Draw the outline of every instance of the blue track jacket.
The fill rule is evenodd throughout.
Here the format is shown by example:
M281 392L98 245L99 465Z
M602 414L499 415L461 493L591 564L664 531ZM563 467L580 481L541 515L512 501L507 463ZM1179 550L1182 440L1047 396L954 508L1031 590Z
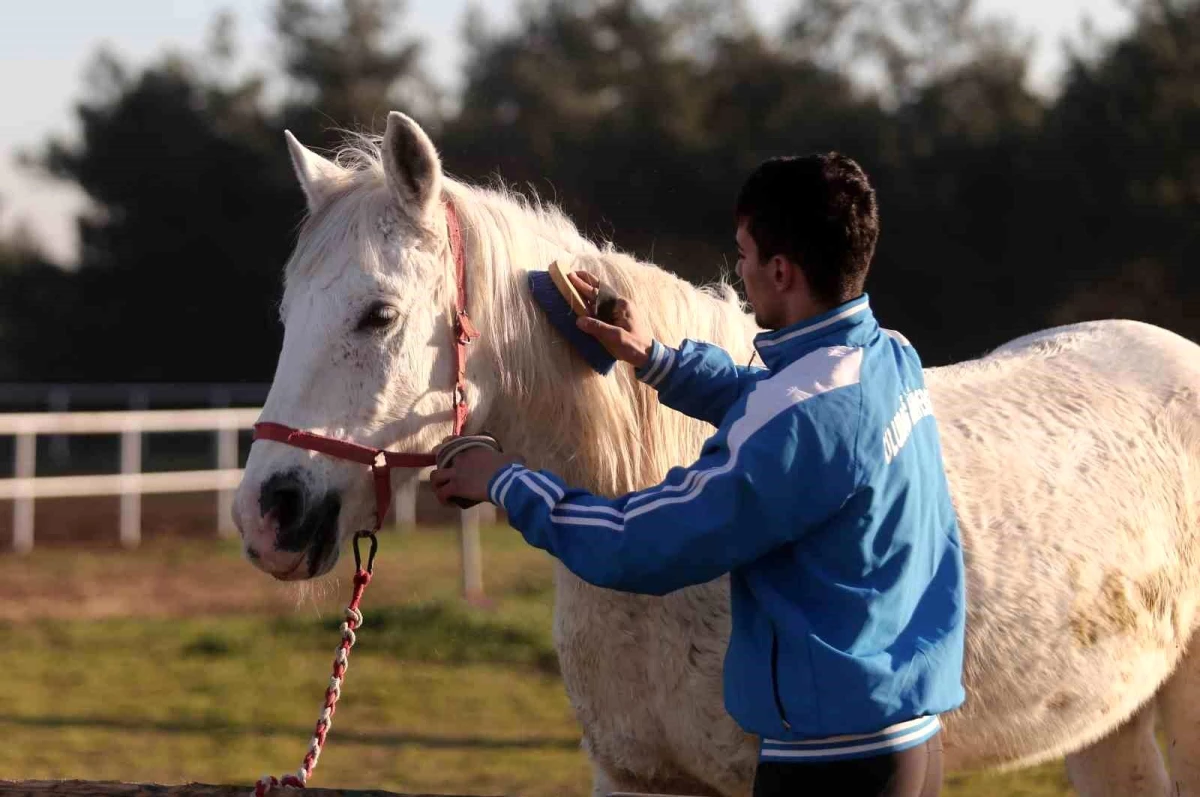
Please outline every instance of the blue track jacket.
M731 573L732 631L723 671L726 708L745 730L763 737L762 757L783 760L853 757L921 742L937 731L937 716L965 700L961 681L965 610L963 559L936 428L918 354L902 335L879 328L865 295L812 320L756 336L755 346L767 368L738 367L722 348L686 340L676 350L655 342L650 361L636 376L658 390L661 403L718 427L692 466L672 468L662 484L612 500L569 487L552 473L512 463L489 481L489 495L530 544L552 554L581 579L603 588L660 595Z

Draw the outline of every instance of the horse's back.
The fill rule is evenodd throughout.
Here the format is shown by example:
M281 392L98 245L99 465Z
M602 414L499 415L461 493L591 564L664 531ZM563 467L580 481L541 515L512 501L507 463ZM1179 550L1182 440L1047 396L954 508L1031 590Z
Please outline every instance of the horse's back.
M1008 342L977 359L925 370L948 461L957 478L971 481L1002 468L1008 480L1047 481L1047 467L1057 476L1052 492L1058 495L1097 487L1094 479L1104 472L1118 478L1117 464L1124 465L1123 481L1162 479L1165 468L1177 468L1184 458L1200 464L1200 346L1169 330L1137 321L1111 320L1080 323L1039 331ZM1090 476L1077 484L1066 477L1085 472Z
M1170 330L1144 322L1124 319L1110 319L1082 322L1045 329L1010 340L990 352L988 357L1021 356L1046 359L1061 355L1078 357L1103 370L1115 369L1122 372L1130 368L1136 371L1171 376L1171 365L1188 372L1200 372L1200 345Z
M1200 389L1200 345L1174 332L1151 324L1132 320L1114 319L1083 322L1047 328L1007 341L978 358L925 370L934 393L951 393L987 391L1023 395L1035 405L1039 396L1023 388L1073 384L1073 391L1108 391L1115 388L1142 394L1153 405L1155 396L1167 399L1181 390Z

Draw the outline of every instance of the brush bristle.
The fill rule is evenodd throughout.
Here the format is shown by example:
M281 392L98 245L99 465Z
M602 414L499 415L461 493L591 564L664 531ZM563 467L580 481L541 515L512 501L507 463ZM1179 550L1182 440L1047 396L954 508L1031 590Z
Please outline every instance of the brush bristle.
M617 361L596 339L579 329L576 325L577 317L567 300L563 297L548 272L536 271L529 272L528 279L531 294L549 321L566 339L591 368L601 375L608 375Z

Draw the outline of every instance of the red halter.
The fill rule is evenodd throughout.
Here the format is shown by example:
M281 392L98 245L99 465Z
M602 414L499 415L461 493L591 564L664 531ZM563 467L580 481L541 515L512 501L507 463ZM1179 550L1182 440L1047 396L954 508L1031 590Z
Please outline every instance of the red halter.
M373 448L344 440L320 435L271 422L261 422L254 425L254 440L266 439L370 466L374 480L376 501L376 517L373 532L377 532L382 526L391 503L390 470L397 468L422 468L436 464L435 454L405 453ZM465 257L459 220L453 204L447 201L445 207L451 252L455 261L457 290L454 321L456 373L453 432L456 437L462 434L468 415L466 391L466 346L480 336L467 314L467 291Z

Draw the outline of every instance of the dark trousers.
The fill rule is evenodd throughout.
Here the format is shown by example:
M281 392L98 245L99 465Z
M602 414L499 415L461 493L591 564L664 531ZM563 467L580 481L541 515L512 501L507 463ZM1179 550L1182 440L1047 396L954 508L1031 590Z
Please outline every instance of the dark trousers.
M898 752L872 757L830 762L806 762L802 763L761 761L756 772L753 797L909 797L937 797L940 793L943 778L941 732L920 745Z

